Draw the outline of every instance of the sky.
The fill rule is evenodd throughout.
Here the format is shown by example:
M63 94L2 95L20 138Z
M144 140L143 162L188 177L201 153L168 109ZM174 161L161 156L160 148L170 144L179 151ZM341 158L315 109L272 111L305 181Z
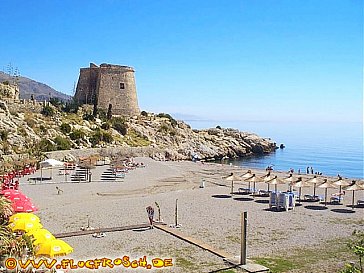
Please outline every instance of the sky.
M90 62L134 66L140 110L157 113L164 112L191 119L235 120L297 122L361 122L363 118L363 0L249 0L209 1L176 0L172 1L120 0L55 0L51 1L1 0L0 26L2 30L2 38L0 44L0 68L5 68L10 63L19 69L21 75L47 84L60 91L71 95L81 67L88 67Z

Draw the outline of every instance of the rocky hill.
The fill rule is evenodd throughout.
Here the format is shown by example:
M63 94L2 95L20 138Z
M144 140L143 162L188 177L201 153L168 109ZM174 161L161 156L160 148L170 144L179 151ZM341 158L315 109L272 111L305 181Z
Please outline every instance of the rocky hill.
M9 111L7 103L0 101L0 155L19 153L26 153L34 155L44 152L59 150L111 147L117 148L122 147L148 147L150 151L149 156L162 160L190 160L194 158L208 160L226 158L233 158L273 152L277 146L269 139L262 138L252 133L242 132L232 129L215 128L203 130L192 130L190 126L182 121L177 121L166 114L153 115L143 112L143 115L126 120L116 117L108 119L101 112L99 118L94 119L89 108L80 108L77 113L69 113L60 111L52 105L44 107L42 113L29 112ZM9 103L9 109L15 106Z
M40 101L49 100L50 97L57 98L66 101L70 99L71 97L67 95L57 91L47 85L33 80L26 77L22 77L20 76L17 81L18 83L20 94L20 99L30 99L32 94L36 100ZM0 72L0 82L6 82L14 83L14 77L12 77L7 74Z

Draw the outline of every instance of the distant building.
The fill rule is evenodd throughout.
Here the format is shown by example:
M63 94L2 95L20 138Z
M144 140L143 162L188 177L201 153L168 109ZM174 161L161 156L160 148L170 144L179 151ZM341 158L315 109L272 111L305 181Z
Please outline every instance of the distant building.
M91 63L89 68L81 68L76 90L75 97L76 101L82 104L91 104L96 105L98 109L103 109L106 113L110 108L113 115L133 116L141 114L138 104L134 74L134 70L132 67L107 64L102 64L99 66Z

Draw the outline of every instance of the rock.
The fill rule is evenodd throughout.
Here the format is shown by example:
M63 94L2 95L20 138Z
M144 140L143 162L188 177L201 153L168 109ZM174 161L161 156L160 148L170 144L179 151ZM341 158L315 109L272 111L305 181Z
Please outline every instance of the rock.
M7 116L10 116L10 113L8 109L7 105L4 101L0 101L0 114L3 114Z

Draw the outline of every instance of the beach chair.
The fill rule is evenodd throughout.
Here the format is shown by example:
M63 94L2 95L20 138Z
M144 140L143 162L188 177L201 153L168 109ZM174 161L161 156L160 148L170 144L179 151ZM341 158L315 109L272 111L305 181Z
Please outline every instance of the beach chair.
M278 201L277 194L274 192L270 192L269 197L269 208L271 209L273 207L278 207Z
M324 197L320 195L314 195L316 196L309 194L305 194L304 196L304 200L314 202L320 201L324 201Z
M343 203L342 202L344 198L343 194L332 194L330 198L330 203L337 204Z
M258 194L256 195L263 197L269 197L270 195L270 191L264 190L258 190L257 192Z

